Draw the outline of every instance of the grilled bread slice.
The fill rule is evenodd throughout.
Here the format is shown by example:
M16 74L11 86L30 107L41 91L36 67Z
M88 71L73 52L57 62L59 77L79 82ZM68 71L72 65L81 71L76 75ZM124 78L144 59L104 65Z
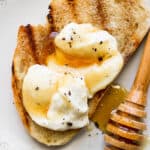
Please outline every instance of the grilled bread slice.
M49 8L50 10L48 15L48 19L51 24L52 24L53 30L59 32L66 24L70 22L87 23L91 23L96 26L101 28L102 29L106 30L114 36L115 36L118 42L119 48L119 49L122 53L124 57L125 61L127 61L130 55L134 54L133 53L136 49L146 33L147 32L150 25L149 19L149 13L145 8L144 3L143 5L142 0L138 1L139 0L52 0L50 5Z
M139 44L148 30L149 26L148 19L148 14L144 7L142 7L139 1L127 0L122 1L120 0L103 0L99 1L93 0L76 0L72 1L68 0L53 0L50 5L51 10L48 16L49 24L36 26L29 25L25 26L20 26L18 34L18 40L17 45L13 59L12 70L12 85L14 96L14 101L20 116L24 125L27 129L30 135L37 140L42 143L49 146L54 146L66 144L68 142L81 130L71 130L63 132L55 131L50 130L42 127L33 122L24 108L22 101L22 82L27 71L30 66L34 64L45 64L46 57L54 51L54 46L53 39L49 37L53 31L59 32L66 24L70 22L87 23L91 23L99 27L108 31L117 38L119 45L119 49L124 57L125 61L129 58L136 49ZM90 118L95 111L96 107L105 91L101 91L94 95L93 99L89 100L89 116Z
M29 25L25 26L21 26L19 29L18 36L18 41L13 60L12 69L12 85L14 96L14 101L20 116L23 122L23 123L31 135L33 137L39 141L40 142L50 146L55 145L62 145L68 142L74 136L80 131L78 130L70 130L66 132L58 132L47 129L40 126L33 122L25 110L23 106L22 99L22 83L25 75L28 69L31 65L38 64L45 64L46 57L54 51L53 40L49 37L51 32L51 28L49 24L45 25L47 26L33 26ZM90 104L89 116L91 116L94 112L97 105L103 92L101 90L93 99L90 103L89 106Z

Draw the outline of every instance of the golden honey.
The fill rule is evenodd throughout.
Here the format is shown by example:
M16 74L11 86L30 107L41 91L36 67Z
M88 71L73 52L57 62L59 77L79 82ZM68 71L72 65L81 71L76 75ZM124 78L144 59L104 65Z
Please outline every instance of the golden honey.
M121 87L118 85L112 85L114 86L110 86L107 90L105 94L99 104L96 111L93 116L91 120L96 123L97 127L98 126L101 131L105 132L106 130L106 126L110 117L111 112L118 107L120 103L124 100L128 92L127 91L125 88Z

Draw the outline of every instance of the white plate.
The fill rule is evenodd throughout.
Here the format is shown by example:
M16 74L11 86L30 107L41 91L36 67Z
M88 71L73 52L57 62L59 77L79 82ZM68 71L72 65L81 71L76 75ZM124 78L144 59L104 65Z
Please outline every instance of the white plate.
M82 131L73 141L66 145L62 147L54 148L49 148L42 145L33 140L27 133L24 128L21 122L17 112L14 106L13 101L11 87L11 66L12 58L16 44L16 40L17 32L19 25L23 24L25 25L29 23L34 24L40 24L45 22L45 17L48 11L49 0L6 0L0 0L0 150L92 150L103 150L103 138L101 132L93 127L92 133ZM135 76L143 48L143 43L122 72L117 80L117 82L128 89L130 89ZM147 120L148 126L148 130L146 133L147 135L150 130L150 107L148 104L148 115ZM150 100L150 89L148 99ZM97 131L99 134L97 135ZM91 136L87 135L91 134Z

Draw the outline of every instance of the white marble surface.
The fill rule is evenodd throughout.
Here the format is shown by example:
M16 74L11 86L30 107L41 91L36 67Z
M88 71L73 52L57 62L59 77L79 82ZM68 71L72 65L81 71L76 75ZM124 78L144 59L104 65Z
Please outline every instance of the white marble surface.
M0 0L0 150L92 150L103 150L103 139L102 134L98 130L93 127L91 133L83 131L70 143L62 147L55 148L53 147L49 148L42 145L33 140L26 132L22 124L14 106L13 101L11 87L11 63L13 54L16 44L16 40L17 30L19 25L23 24L25 25L29 23L34 24L40 24L45 22L45 17L48 11L49 0L37 0L39 1L33 0ZM143 43L138 50L136 54L124 69L117 80L117 82L128 89L129 89L133 81L142 52ZM148 125L148 130L146 134L150 133L150 103L148 103L148 115L147 119ZM150 89L149 91L148 99L150 102ZM99 133L97 136L97 131ZM91 136L87 135L91 134Z

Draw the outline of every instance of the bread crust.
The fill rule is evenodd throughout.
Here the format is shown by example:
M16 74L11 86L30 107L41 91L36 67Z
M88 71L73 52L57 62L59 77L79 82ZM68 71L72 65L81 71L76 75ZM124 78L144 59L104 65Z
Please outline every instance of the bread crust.
M55 50L53 41L50 37L51 32L55 31L59 32L64 25L70 22L84 23L88 22L93 24L99 27L107 30L113 35L117 38L119 44L119 48L126 62L136 49L139 44L144 37L147 31L148 31L149 25L146 20L147 18L147 13L145 9L139 10L139 4L132 0L125 0L124 2L117 0L119 4L115 4L114 8L120 5L119 10L125 11L126 6L127 10L135 13L128 21L124 21L128 19L127 14L122 20L122 16L111 14L113 10L109 12L108 8L112 7L111 1L103 0L99 1L95 0L75 0L71 1L67 0L53 0L50 5L51 11L48 16L49 23L43 26L31 26L33 25L22 26L19 28L17 45L13 59L12 68L12 86L15 104L21 119L29 134L38 141L48 146L54 146L63 145L70 141L80 130L71 130L63 132L57 131L53 131L38 125L34 122L32 120L26 111L23 105L22 100L22 82L27 71L30 66L36 64L45 64L45 58ZM89 118L94 113L99 102L105 91L105 90L99 92L95 95L93 99L89 100ZM109 26L111 20L117 24L117 27L120 25L119 29L121 33L125 28L125 26L121 27L121 23L127 23L126 27L129 32L128 33L124 32L119 35L118 28L114 27L111 25ZM82 12L77 12L82 5ZM138 27L133 26L138 20ZM142 18L136 18L138 14ZM132 7L127 7L130 3ZM116 20L118 16L121 20ZM89 11L92 9L94 11ZM139 30L142 29L142 31Z

